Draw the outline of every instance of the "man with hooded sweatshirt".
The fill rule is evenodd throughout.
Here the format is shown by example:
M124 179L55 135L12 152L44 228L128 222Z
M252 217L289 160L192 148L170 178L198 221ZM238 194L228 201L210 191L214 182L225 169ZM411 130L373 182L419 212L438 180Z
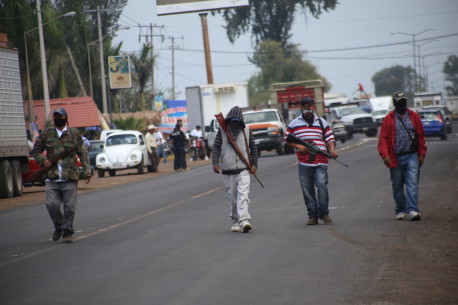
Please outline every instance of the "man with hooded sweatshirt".
M424 129L419 115L414 111L407 108L407 97L405 93L401 91L396 91L392 97L395 110L387 114L383 120L379 137L378 147L379 153L384 163L390 170L390 174L394 200L396 204L395 211L397 220L407 219L413 221L417 221L421 219L418 206L418 185L421 165L423 164L427 149L425 142ZM404 184L406 189L406 195L404 191Z
M228 140L228 136L225 131L219 128L213 145L212 154L213 171L218 174L221 173L227 196L230 205L231 231L246 233L252 229L251 221L251 217L248 211L248 206L250 201L248 197L250 182L250 172L255 174L257 169L258 153L254 140L249 127L245 125L241 109L237 105L230 110L225 119L229 133L246 160L251 160L251 168L248 168L238 155L236 151Z
M316 154L315 158L311 160L309 151L305 146L294 143L287 143L288 146L294 148L298 159L299 177L305 203L308 213L309 220L306 225L314 225L318 224L318 219L322 220L325 224L331 224L332 220L330 216L328 207L329 199L327 183L328 183L328 175L327 171L328 163L328 158L320 154ZM301 101L301 115L291 121L287 129L284 139L290 134L306 142L313 141L316 147L324 151L328 149L330 154L336 159L338 156L334 149L334 136L331 129L326 121L313 113L314 100L309 97L304 97ZM315 187L316 185L318 197L316 196Z

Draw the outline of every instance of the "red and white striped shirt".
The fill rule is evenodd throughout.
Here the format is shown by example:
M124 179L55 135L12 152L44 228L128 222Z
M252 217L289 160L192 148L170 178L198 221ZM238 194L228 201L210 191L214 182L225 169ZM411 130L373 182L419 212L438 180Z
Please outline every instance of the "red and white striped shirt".
M285 135L284 140L285 141L288 135L291 134L300 139L304 141L313 141L316 147L326 152L326 143L334 142L335 141L333 133L327 122L322 118L320 118L314 114L314 121L310 126L302 117L302 115L291 121L288 127ZM296 150L296 154L298 159L298 163L302 165L309 166L328 165L328 158L320 154L316 154L314 161L310 163L310 154L308 153L303 154ZM324 132L320 125L319 120L321 120L324 130ZM323 132L325 137L323 139Z

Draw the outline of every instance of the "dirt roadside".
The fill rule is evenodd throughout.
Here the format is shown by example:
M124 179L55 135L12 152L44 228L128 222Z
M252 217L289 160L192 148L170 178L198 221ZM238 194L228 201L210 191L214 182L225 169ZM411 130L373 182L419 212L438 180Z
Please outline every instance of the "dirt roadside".
M137 169L120 171L116 173L116 176L112 177L107 175L103 178L97 177L96 171L89 184L85 184L82 180L78 183L78 194L80 194L93 191L130 183L140 180L142 180L168 173L174 172L173 167L173 160L169 160L165 165L162 161L159 166L157 173L150 173L146 172L142 175L137 174ZM34 186L32 187L24 187L22 196L5 199L0 199L0 211L18 208L37 204L44 203L45 197L44 186ZM211 164L211 160L201 160L190 162L187 159L187 164L190 169L198 166Z

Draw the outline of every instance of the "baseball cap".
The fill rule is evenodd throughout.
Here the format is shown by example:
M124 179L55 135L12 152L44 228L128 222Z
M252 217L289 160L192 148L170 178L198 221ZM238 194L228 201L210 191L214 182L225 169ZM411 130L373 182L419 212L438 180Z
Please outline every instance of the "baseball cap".
M408 99L406 94L405 93L401 91L398 91L394 93L392 98L393 100L393 102L397 102L403 99L407 100Z
M65 108L61 107L57 107L59 108L54 109L53 114L58 114L66 116L67 114L67 110L66 112Z

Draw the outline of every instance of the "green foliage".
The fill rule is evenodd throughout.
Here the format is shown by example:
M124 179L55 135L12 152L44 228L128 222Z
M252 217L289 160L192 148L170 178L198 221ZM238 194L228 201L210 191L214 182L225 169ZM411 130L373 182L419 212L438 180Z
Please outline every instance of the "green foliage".
M336 0L250 0L250 6L224 10L220 12L223 16L226 22L226 32L229 39L232 43L243 34L249 31L254 39L256 44L266 40L270 40L279 41L283 49L288 49L291 36L290 32L295 16L296 11L301 9L310 13L313 17L317 18L325 11L334 10L339 1Z
M314 66L308 61L303 59L302 52L298 49L297 45L291 45L289 52L284 51L279 42L270 40L260 43L257 47L253 56L250 60L260 68L260 72L249 79L249 87L250 103L253 105L266 104L270 98L270 94L269 89L272 84L278 82L288 82L321 79L325 85L325 89L329 90L331 86L324 76L319 74Z
M154 56L151 56L151 52L152 48L150 44L144 44L138 55L134 52L131 56L133 70L135 74L133 78L136 83L138 84L140 105L139 110L144 111L146 106L145 97L145 90L148 85L148 83L151 78L154 60Z
M374 74L372 78L375 88L375 96L392 95L396 91L404 91L412 93L415 91L414 84L414 78L415 72L410 66L406 67L398 65L392 67L384 69Z
M448 59L444 64L443 68L443 72L445 75L445 80L451 83L448 85L445 88L449 96L458 96L458 56L454 55L448 57Z
M136 130L142 132L145 128L143 119L138 119L132 116L131 116L124 119L120 118L115 120L113 120L116 125L117 128L125 130Z

